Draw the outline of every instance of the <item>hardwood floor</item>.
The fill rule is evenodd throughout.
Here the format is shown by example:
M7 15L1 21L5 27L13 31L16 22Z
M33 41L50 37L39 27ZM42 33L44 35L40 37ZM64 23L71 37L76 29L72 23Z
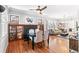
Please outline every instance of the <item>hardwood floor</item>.
M69 51L69 39L62 38L57 36L50 36L49 44L49 48L55 52L58 53L68 53Z
M49 44L49 48L45 47L46 46L41 47L35 46L35 48L36 49L32 50L32 42L30 40L29 46L27 42L28 41L25 41L21 39L22 40L10 41L6 52L7 53L65 53L69 52L68 45L67 47L68 41L62 41L65 39L61 38L60 38L56 36L50 36Z

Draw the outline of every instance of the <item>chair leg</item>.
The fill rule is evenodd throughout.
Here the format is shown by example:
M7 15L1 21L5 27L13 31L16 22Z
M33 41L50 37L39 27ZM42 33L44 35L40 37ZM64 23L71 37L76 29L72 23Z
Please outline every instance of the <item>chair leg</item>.
M45 47L44 39L41 43L41 47Z
M43 48L45 46L44 41L43 39L42 44Z

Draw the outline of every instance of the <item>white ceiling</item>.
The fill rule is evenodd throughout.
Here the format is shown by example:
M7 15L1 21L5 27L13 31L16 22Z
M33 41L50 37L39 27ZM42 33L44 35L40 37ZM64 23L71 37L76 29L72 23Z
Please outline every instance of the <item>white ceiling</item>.
M46 8L43 12L43 14L50 16L48 17L61 17L65 16L66 17L70 16L74 16L78 15L79 6L77 5L47 5L47 10ZM10 7L22 10L28 10L31 11L28 9L33 9L37 8L37 5L9 5L9 7ZM42 5L41 7L43 7ZM33 12L35 12L34 10Z

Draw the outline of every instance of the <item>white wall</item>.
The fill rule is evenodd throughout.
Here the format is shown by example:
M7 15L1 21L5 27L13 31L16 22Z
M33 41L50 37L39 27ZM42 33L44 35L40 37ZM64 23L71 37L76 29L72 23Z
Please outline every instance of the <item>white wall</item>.
M6 52L6 49L8 45L8 14L7 10L8 12L7 6L3 6L5 7L5 10L2 14L1 12L0 23L0 35L1 33L0 38L0 52L3 53L1 52Z
M10 19L10 15L15 15L19 16L19 23L24 24L28 24L28 22L26 20L27 17L31 17L32 20L33 18L33 23L36 24L37 24L38 19L40 19L39 16L36 15L35 17L35 14L30 14L29 12L29 15L27 11L25 11L12 8L9 8L9 21Z
M9 21L10 19L10 15L14 15L19 16L19 23L25 23L25 21L24 20L26 15L18 12L14 10L9 10Z
M1 12L0 14L0 28L1 26ZM0 36L1 38L1 34L0 32ZM0 31L1 33L1 28Z

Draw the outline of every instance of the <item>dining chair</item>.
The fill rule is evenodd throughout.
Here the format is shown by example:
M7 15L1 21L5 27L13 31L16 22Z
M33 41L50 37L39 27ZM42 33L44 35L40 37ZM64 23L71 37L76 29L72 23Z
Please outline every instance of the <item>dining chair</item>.
M43 35L42 36L43 33L44 32L38 29L35 30L35 35L36 35L34 38L34 46L38 46L38 42L39 44L40 42L42 47ZM29 32L29 34L34 35L34 30L32 29L30 29ZM29 38L32 40L32 37Z

